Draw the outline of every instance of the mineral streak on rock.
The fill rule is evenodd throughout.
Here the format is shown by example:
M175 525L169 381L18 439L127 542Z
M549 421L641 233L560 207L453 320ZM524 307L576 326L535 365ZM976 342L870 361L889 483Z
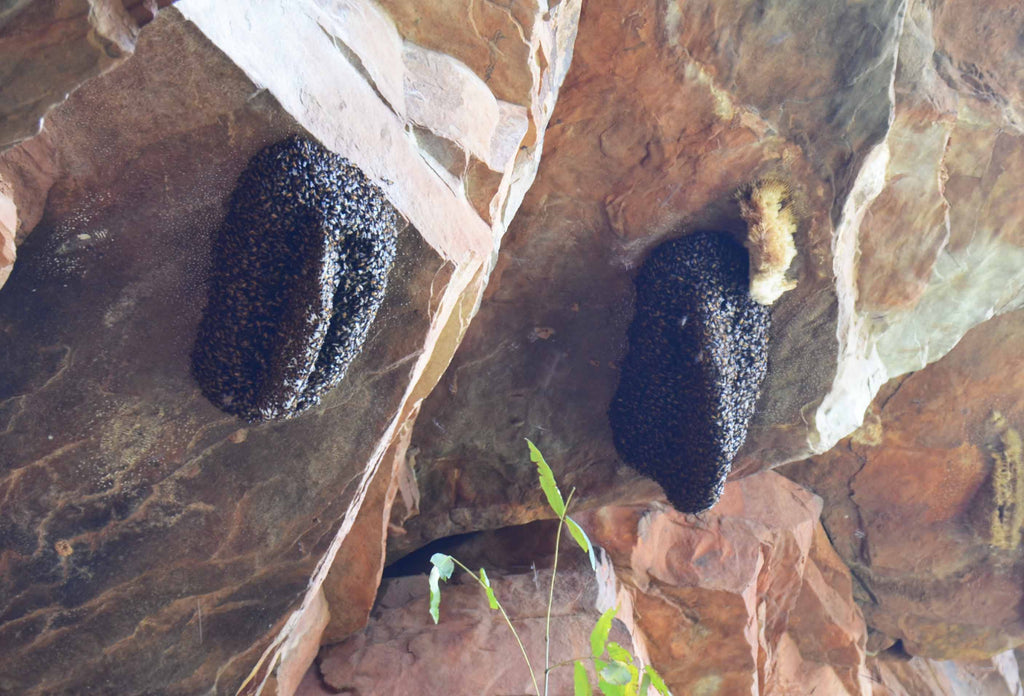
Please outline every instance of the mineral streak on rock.
M253 422L291 417L319 403L322 396L339 383L362 346L385 293L388 274L395 256L397 217L379 189L355 166L310 140L295 135L256 154L241 175L230 200L228 213L214 240L208 300L192 354L192 370L205 396L221 409Z
M1019 431L1011 427L1004 416L998 411L994 411L990 418L990 424L999 431L999 445L990 448L993 464L990 486L991 500L987 502L990 523L988 537L989 543L997 548L1012 550L1019 545L1024 524L1024 445Z
M748 291L748 263L746 250L722 233L699 232L659 245L644 263L636 280L636 311L628 333L629 351L622 365L620 382L609 413L615 446L625 461L661 484L670 502L680 511L693 513L709 509L720 497L733 457L743 443L767 367L767 344L770 316L768 308L752 300Z

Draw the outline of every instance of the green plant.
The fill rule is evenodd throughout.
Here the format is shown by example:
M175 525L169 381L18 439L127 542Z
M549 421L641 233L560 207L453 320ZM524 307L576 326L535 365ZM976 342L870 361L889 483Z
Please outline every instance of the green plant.
M596 558L592 544L583 529L567 513L576 489L571 490L567 498L563 498L554 478L552 471L535 445L527 439L532 462L537 466L540 485L551 508L559 518L546 617L544 687L541 693L534 669L518 632L495 594L485 570L481 567L478 574L451 555L436 553L431 558L432 568L429 576L430 598L430 613L435 623L439 622L440 592L439 580L449 581L457 566L474 579L486 593L490 609L500 612L518 644L531 676L536 694L548 696L550 672L557 667L574 665L574 696L590 696L593 692L586 666L587 661L592 663L598 676L598 686L604 696L646 696L651 687L664 696L671 696L667 686L652 666L645 664L641 670L627 650L617 643L607 639L618 607L606 610L598 620L590 636L591 655L586 658L572 660L552 665L550 659L551 617L561 538L563 527L568 528L570 535L589 556L591 567L596 569Z

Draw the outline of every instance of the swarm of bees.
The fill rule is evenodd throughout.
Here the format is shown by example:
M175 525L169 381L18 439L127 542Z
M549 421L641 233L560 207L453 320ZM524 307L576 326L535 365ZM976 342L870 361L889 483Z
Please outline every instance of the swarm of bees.
M240 177L229 202L228 213L213 240L208 299L192 354L192 370L204 395L220 409L253 422L290 418L319 403L323 395L339 383L360 351L385 294L388 276L395 257L398 217L381 192L354 164L309 139L295 135L256 154Z
M628 333L629 351L622 365L620 382L608 414L616 448L624 461L661 484L669 501L680 511L694 513L709 509L719 499L734 456L744 442L766 370L770 315L768 307L753 300L748 289L748 256L743 247L723 233L699 232L666 242L654 249L636 276L636 311Z

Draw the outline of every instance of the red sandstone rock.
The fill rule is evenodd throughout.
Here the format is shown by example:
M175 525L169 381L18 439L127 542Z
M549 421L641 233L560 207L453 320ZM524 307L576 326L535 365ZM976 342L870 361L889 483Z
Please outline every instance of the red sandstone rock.
M330 613L330 618L318 639L325 644L336 643L366 626L376 596L385 557L385 543L388 532L387 526L392 504L397 492L400 475L395 469L404 465L410 427L406 427L397 439L386 459L393 466L382 467L373 478L353 527L341 545L322 587Z
M385 580L368 628L342 643L323 649L318 666L331 693L412 694L456 696L486 694L534 694L533 684L518 646L499 613L488 608L486 596L475 582L458 573L454 583L443 584L439 624L435 626L429 616L426 575ZM598 587L589 566L577 564L562 565L558 574L552 623L552 663L590 655L589 635L600 613L593 607ZM521 636L542 685L543 681L545 620L550 571L507 575L493 570L489 573L495 592ZM551 673L551 694L572 694L572 666L558 668ZM629 648L629 636L621 628L612 634L612 639Z
M0 180L0 289L9 276L16 258L15 235L18 221L17 210L8 187L4 187Z
M826 499L824 521L835 547L859 580L859 598L870 626L902 643L908 653L939 659L982 659L1024 642L1024 620L1014 608L1024 601L1021 526L1024 515L1021 481L1024 471L1017 434L1024 429L1024 359L1020 350L1024 313L1020 311L991 320L971 331L950 354L928 368L888 385L873 405L867 425L829 454L784 469L788 475L808 485Z
M283 693L295 688L327 618L320 586L354 524L379 468L385 489L405 453L392 447L443 371L478 304L499 242L536 170L546 125L571 53L578 3L537 14L528 60L509 69L527 71L531 88L523 105L500 105L484 81L446 54L407 44L391 29L399 50L425 59L390 64L364 45L344 46L345 32L379 40L380 8L371 3L308 4L188 2L189 22L176 8L163 12L141 32L136 53L118 69L89 81L48 115L44 133L0 155L0 193L18 208L18 262L0 297L0 568L0 692L20 693L258 692L266 686ZM204 300L208 245L239 173L254 152L295 132L305 132L348 157L384 188L401 213L416 225L404 232L388 296L362 355L340 388L308 417L244 430L201 397L189 372L189 353ZM443 115L460 124L482 112L490 115L465 143L453 134L452 147L475 151L482 158L473 201L468 200L457 176L440 172L432 150ZM367 514L377 525L365 538L364 574L346 579L363 585L367 595L353 613L367 613L380 567L387 508L374 503ZM10 48L30 62L38 59L9 28L42 12L88 4L35 2L0 28L0 55ZM392 109L375 78L421 99L404 111ZM45 26L44 45L68 27L103 48L106 44L79 24ZM44 95L64 90L64 72L53 79L28 71ZM92 2L93 16L70 19L105 21L105 3ZM418 87L438 74L447 77L427 94ZM135 2L128 9L141 18L154 4ZM1 114L2 125L20 128L24 121ZM24 86L20 80L0 80L0 90ZM75 86L95 65L74 70ZM77 44L67 43L68 59L78 60Z
M852 598L850 576L833 552L819 524L820 500L775 474L765 473L727 484L721 503L700 518L640 508L605 508L584 517L592 529L592 538L607 547L624 588L631 596L634 609L631 627L641 638L648 654L675 693L777 693L808 692L816 686L824 693L868 694L869 690L863 678L865 627Z
M852 599L850 576L830 546L818 521L821 501L778 475L766 473L728 484L720 506L698 519L659 508L609 507L579 516L594 540L604 544L615 564L617 596L603 601L618 603L636 655L652 661L676 693L788 693L871 694L864 666L864 623ZM423 576L386 580L367 629L321 653L320 668L329 690L349 689L362 694L409 693L531 693L531 683L519 663L518 652L495 613L488 612L480 589L470 582L442 587L441 624L434 628L426 617L427 587ZM527 569L531 558L541 567L550 567L553 524L511 528L458 543L451 552L474 568L487 567L504 605L523 629L530 654L538 652L548 573L512 575L494 565L502 562ZM557 650L586 654L586 635L596 615L592 608L594 578L576 550L564 550L556 599ZM323 693L309 674L301 693ZM553 693L569 693L567 675L561 675Z
M1021 305L1024 75L1017 43L1024 19L1013 0L941 4L869 2L822 7L696 2L588 4L574 67L548 135L544 167L498 257L476 325L417 422L409 454L372 434L412 422L475 314L501 237L532 180L557 90L571 54L579 3L484 5L416 7L393 0L304 4L302 11L223 0L188 7L203 36L174 12L147 28L134 59L75 93L37 137L0 155L0 194L14 201L17 230L0 204L0 275L36 225L13 278L0 295L0 453L16 452L18 473L0 481L4 497L0 592L0 689L82 690L95 682L125 692L153 687L193 692L239 684L290 691L327 614L318 587L334 561L331 638L363 622L381 566L382 537L400 471L405 493L392 518L391 557L452 533L519 524L547 516L521 437L537 439L566 489L577 486L577 508L608 516L601 539L620 554L623 586L643 630L665 639L654 651L678 684L776 692L863 693L862 634L847 575L827 549L806 495L764 475L731 485L725 507L700 521L651 515L658 544L642 541L637 506L658 498L657 487L619 465L604 423L629 318L630 272L647 249L668 235L708 225L743 234L730 193L754 176L784 173L799 192L798 289L776 306L771 372L738 474L825 449L857 425L880 384L939 358L973 325ZM874 627L873 648L901 639L906 649L939 656L987 656L1023 641L1020 596L1018 449L1020 319L985 326L942 363L885 386L865 427L800 475L826 495L828 532L860 580L854 589ZM182 368L200 297L202 254L193 231L210 232L236 173L259 146L299 127L347 152L383 183L426 243L409 247L404 289L352 395L327 408L317 424L239 432L235 424L208 422ZM33 133L42 114L83 81L129 56L139 28L164 1L41 3L16 2L0 12L0 98L0 146ZM704 674L684 660L701 640L719 652ZM911 671L906 689L946 688Z
M73 0L56 3L30 0L26 2L7 3L0 17L0 151L37 133L47 112L61 102L83 82L116 66L132 54L140 27L153 19L159 7L169 5L172 0L119 2L112 0Z
M480 312L414 432L422 499L432 501L392 548L396 554L442 535L529 520L532 502L529 471L520 471L522 437L530 437L561 466L562 479L579 488L581 505L642 497L611 445L606 420L631 311L632 271L650 248L668 236L712 226L741 236L744 226L730 195L753 177L778 174L794 183L801 225L796 238L799 254L791 273L801 284L774 306L770 369L746 445L733 465L738 476L823 451L859 426L875 393L889 378L916 370L946 353L972 325L1021 305L1024 269L1019 182L1024 174L1024 141L1019 134L1021 58L1013 43L1024 21L1004 4L933 8L922 3L839 5L808 14L792 5L673 3L662 6L636 2L614 8L592 3L583 12L573 68L561 93L540 174L504 244Z
M881 656L868 659L869 678L873 687L872 696L915 696L922 694L941 696L960 696L964 694L978 694L986 696L1014 696L1023 690L1017 659L1011 650L996 656L990 660L966 662L937 661L920 658Z

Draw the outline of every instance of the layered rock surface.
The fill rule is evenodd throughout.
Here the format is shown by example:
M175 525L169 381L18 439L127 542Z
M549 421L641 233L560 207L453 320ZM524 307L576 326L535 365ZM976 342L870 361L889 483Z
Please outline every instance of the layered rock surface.
M512 4L334 0L183 0L150 23L158 2L58 2L9 2L0 12L0 61L0 150L0 192L0 285L0 409L0 693L150 692L291 693L327 688L309 664L322 641L348 640L321 657L333 689L351 682L372 693L397 647L414 643L424 651L388 688L420 688L429 666L479 644L504 640L501 625L429 627L423 579L393 579L370 616L384 564L446 536L522 525L548 516L521 438L537 441L592 536L610 550L625 622L638 653L661 668L678 693L952 693L969 688L1014 693L1012 648L1024 641L1021 624L1020 381L1024 148L1023 14L1012 0L942 4L891 0L844 3L589 2ZM187 356L202 307L209 240L239 171L260 147L300 131L350 159L375 181L406 220L395 279L367 349L341 387L313 412L291 423L246 427L205 403L188 374ZM793 289L774 306L768 377L733 478L718 508L700 519L662 508L659 488L620 463L606 422L632 309L632 274L651 247L697 228L744 235L734 191L763 175L790 183L800 212ZM500 545L481 559L531 614L533 576ZM573 647L593 622L590 579L575 568L564 607ZM501 653L465 681L479 691L516 661ZM451 607L476 622L475 590L456 587ZM763 469L812 455L786 471L825 501Z
M426 577L420 576L386 579L367 629L345 642L323 649L319 661L319 671L327 688L318 693L416 693L428 696L449 694L453 696L500 693L535 693L521 650L498 611L489 610L486 597L476 583L467 578L442 587L441 620L436 627L427 612ZM558 576L552 614L551 664L589 655L589 635L599 615L595 608L597 589L594 573L585 564L562 569ZM545 651L544 639L550 571L504 575L493 573L493 588L517 629L541 685ZM572 694L572 664L555 669L551 674L550 693ZM620 625L611 639L629 647L629 634Z
M887 385L872 405L866 424L829 454L784 468L785 474L812 488L826 500L823 520L836 549L858 580L858 597L869 625L881 634L874 638L882 648L898 639L908 653L942 660L987 658L1024 643L1024 623L1017 609L1024 600L1024 549L1020 533L1024 524L1024 458L1019 440L1024 420L1024 364L1019 341L1024 331L1024 312L1017 311L989 321L971 331L947 356L923 370Z
M970 328L1021 306L1022 290L1017 159L1022 58L1012 44L1024 18L1006 5L961 7L876 2L808 7L796 5L628 4L615 10L592 4L584 7L574 61L548 133L548 148L537 180L510 229L479 313L439 387L426 403L412 435L410 464L419 487L414 508L398 505L392 519L401 526L388 542L392 558L447 534L519 524L545 514L520 439L529 436L547 454L564 486L576 486L579 506L651 500L658 490L620 464L612 446L605 413L615 388L631 307L631 274L648 250L668 236L711 227L742 236L743 226L731 193L755 177L782 175L794 185L800 213L799 256L791 272L801 283L774 306L769 371L746 446L733 466L739 476L827 450L862 424L866 409L887 381L931 364L950 351ZM921 654L965 658L987 656L1018 644L1016 599L1001 579L955 612L969 615L974 604L1004 607L1003 619L983 619L982 633L995 640L981 652L972 651L973 634L963 633L962 650ZM898 492L887 483L889 525L899 528L904 497L920 470ZM1015 583L1015 564L985 562L977 571ZM920 549L892 555L904 573L927 572L927 561L907 569ZM1017 327L1002 335L1007 352L1020 343ZM956 502L941 494L934 503L951 516ZM883 448L889 469L899 466L900 454ZM931 612L946 601L922 591ZM901 622L908 612L895 606L886 622ZM842 490L826 496L826 520Z
M531 477L517 466L521 437L529 437L564 466L565 479L594 504L637 495L633 474L623 469L611 443L606 414L618 377L632 301L631 275L648 250L666 237L709 227L742 236L744 226L731 194L755 177L777 174L792 183L799 211L798 258L791 270L800 285L774 305L768 374L744 450L733 464L735 474L745 474L826 450L861 424L864 412L882 383L942 357L971 326L1020 305L1022 292L1016 159L1019 62L1002 57L985 69L987 91L972 86L970 62L962 47L991 24L1024 20L997 6L964 8L961 22L948 6L876 2L854 6L737 5L725 10L706 3L628 4L613 12L595 3L584 9L574 64L556 109L540 174L511 229L478 316L413 434L422 499L434 501L395 543L396 552L448 533L512 523L530 515Z
M114 68L132 55L141 27L153 19L157 10L170 4L174 0L62 0L58 2L41 2L30 0L12 0L0 6L0 150L38 133L46 113L86 80Z
M618 605L625 632L618 640L644 661L655 664L674 693L790 693L817 688L823 693L870 694L864 655L865 625L852 600L850 575L830 547L819 522L820 500L781 476L768 472L728 485L719 505L700 520L659 506L611 506L577 516L615 565L598 567L598 582L578 549L563 547L552 622L553 662L589 655L587 638L600 609ZM321 652L318 669L328 690L347 689L360 693L531 693L531 682L515 643L499 615L489 609L480 587L465 577L458 586L442 588L441 621L435 628L427 614L427 578L419 576L386 579L367 629ZM451 543L444 549L473 568L485 567L521 635L535 667L543 664L543 628L555 525L537 523ZM570 693L569 672L557 671L552 693ZM311 676L302 693L325 693Z
M832 550L819 523L821 500L776 474L767 472L728 484L718 505L700 519L674 512L637 508L606 507L584 518L595 540L607 548L621 581L620 602L631 610L625 618L634 636L675 694L805 693L871 694L864 672L865 624L851 597L849 573Z
M140 34L136 51L119 69L87 83L47 116L43 133L0 155L0 268L10 266L12 241L18 242L18 261L0 296L0 408L1 496L0 693L170 693L292 691L314 655L328 612L321 586L380 469L389 481L394 460L404 460L401 436L447 363L478 303L500 240L537 168L547 121L571 55L579 5L529 9L517 17L528 53L494 59L524 87L506 102L452 51L430 50L404 39L397 23L379 6L360 2L236 3L190 1L165 11ZM219 223L236 177L252 153L292 133L304 133L350 159L381 187L410 226L402 233L392 283L365 349L342 385L309 414L287 423L249 427L205 402L189 374L188 356L204 301L210 235ZM46 3L33 3L0 28L2 43L28 63L54 67L48 37L13 30ZM70 91L58 78L39 79L51 91ZM74 71L75 86L95 68ZM5 112L3 124L25 130Z
M982 694L986 696L1012 696L1024 690L1021 680L1017 658L1013 652L1007 651L989 660L960 662L946 661L935 661L917 657L909 659L905 656L870 658L869 663L874 696L899 696L919 694L933 694L937 696L957 696L961 694Z

